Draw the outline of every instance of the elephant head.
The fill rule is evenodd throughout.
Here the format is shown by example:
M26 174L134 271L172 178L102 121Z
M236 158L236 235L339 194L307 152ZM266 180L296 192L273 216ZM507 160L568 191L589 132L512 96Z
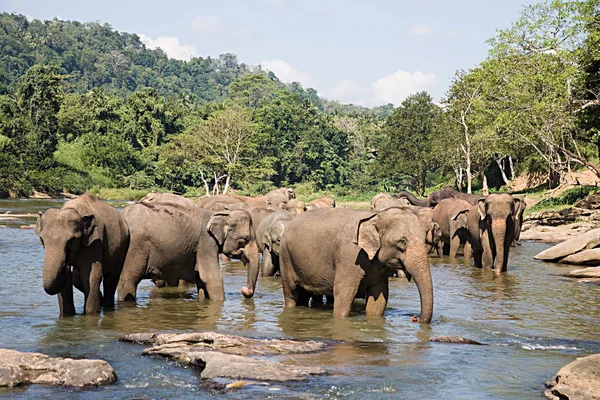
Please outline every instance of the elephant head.
M94 215L81 215L77 210L69 208L58 209L52 208L39 214L36 222L35 231L44 247L43 282L44 290L51 295L57 294L64 288L66 271L70 261L76 257L81 247L85 247L102 238L102 233Z
M293 215L298 215L303 213L306 212L306 203L300 200L294 199L292 199L287 202L283 208L285 210L289 212Z
M432 248L435 248L442 236L442 234L440 226L437 222L432 222L430 227L426 234L427 254L428 252L428 255Z
M521 205L521 199L515 198L508 194L491 194L484 198L480 198L477 204L480 219L484 224L487 229L487 233L483 232L482 234L488 234L490 240L492 258L495 262L495 270L497 274L506 271L508 259L509 250L514 238L515 232L515 217Z
M220 252L230 257L241 258L248 269L247 286L242 288L242 294L246 297L250 298L254 295L259 269L259 253L253 228L251 215L246 210L232 210L216 213L210 219L207 228L208 232L214 237L219 246Z
M281 239L285 230L285 226L287 221L277 221L270 226L263 235L262 239L262 243L265 249L272 251L275 255L279 256Z
M425 243L426 235L417 217L409 210L397 208L390 208L370 215L360 220L357 226L355 243L364 251L370 260L375 260L393 269L403 269L408 277L413 277L418 288L421 302L421 309L420 322L427 323L431 321L433 310L433 289L430 268Z

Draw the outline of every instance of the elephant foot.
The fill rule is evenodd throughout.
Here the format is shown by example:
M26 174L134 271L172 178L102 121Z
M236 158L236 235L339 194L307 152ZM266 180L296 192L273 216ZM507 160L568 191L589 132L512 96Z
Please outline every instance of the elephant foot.
M242 293L244 297L248 298L252 298L254 294L254 290L251 290L245 286L241 289L241 293Z

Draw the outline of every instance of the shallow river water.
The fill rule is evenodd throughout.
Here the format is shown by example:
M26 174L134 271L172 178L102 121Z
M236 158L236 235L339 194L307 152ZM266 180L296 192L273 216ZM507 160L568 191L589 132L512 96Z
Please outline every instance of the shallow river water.
M32 229L0 228L0 347L77 358L102 358L112 365L119 378L115 384L101 388L82 390L36 386L0 390L0 395L21 398L207 398L218 394L200 380L198 371L160 358L141 357L142 346L116 341L122 334L135 332L208 330L261 338L308 338L328 341L332 347L324 353L280 357L280 361L324 367L330 374L297 383L275 384L270 387L249 387L237 392L219 395L229 398L348 398L352 399L389 398L480 399L539 399L547 381L565 364L581 356L600 352L600 287L567 280L557 275L566 268L534 261L532 256L550 246L529 242L511 251L508 273L498 277L490 272L478 270L459 262L453 265L448 259L431 258L435 294L434 317L430 326L410 323L410 317L419 313L419 300L416 286L401 279L392 279L390 286L390 299L384 320L366 320L358 302L349 319L333 320L331 309L296 309L283 311L283 300L280 282L272 278L260 278L254 299L244 299L240 293L246 274L241 262L223 264L226 302L197 302L195 289L157 289L147 280L140 284L137 305L119 305L116 311L97 316L78 316L59 320L56 296L45 295L41 282L43 249ZM0 213L10 209L14 213L32 212L52 206L60 206L60 202L0 201ZM441 335L458 335L490 345L480 346L428 343L429 338ZM76 291L76 309L82 310L83 296ZM16 221L12 227L31 222Z

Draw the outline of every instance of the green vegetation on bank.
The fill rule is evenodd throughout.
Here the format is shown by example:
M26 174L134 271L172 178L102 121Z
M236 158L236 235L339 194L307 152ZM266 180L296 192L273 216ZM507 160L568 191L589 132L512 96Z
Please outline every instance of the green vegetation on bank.
M136 198L150 190L170 191L195 196L232 190L252 195L263 194L276 187L291 186L308 199L329 195L349 201L363 201L379 191L412 190L422 194L449 183L463 190L498 190L521 172L546 174L550 187L566 183L568 170L585 167L600 175L596 161L600 156L600 0L573 1L553 0L524 8L519 20L490 39L489 57L474 68L457 72L440 106L425 92L413 94L395 108L391 104L369 109L319 98L315 89L283 83L272 73L240 63L234 55L226 54L214 59L197 57L189 61L171 60L160 50L148 50L136 34L115 32L108 24L31 20L19 15L0 13L0 196L28 196L35 190L52 194L64 192L80 193L90 189L106 198Z

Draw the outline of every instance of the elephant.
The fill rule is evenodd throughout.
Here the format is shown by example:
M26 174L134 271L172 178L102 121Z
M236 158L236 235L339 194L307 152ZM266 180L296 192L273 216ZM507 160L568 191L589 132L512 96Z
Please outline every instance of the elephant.
M294 190L289 188L280 188L267 193L266 197L270 198L268 203L276 207L283 208L288 201L296 198L296 194Z
M491 194L486 197L481 197L478 202L469 209L458 213L453 219L460 222L469 232L469 243L472 249L473 260L476 267L490 269L495 266L495 273L499 274L506 271L510 248L515 236L515 224L522 199L514 198L508 194ZM465 226L465 218L461 218L462 213L467 215Z
M280 210L272 213L264 218L262 220L256 229L257 242L259 249L262 253L263 258L262 265L262 276L272 276L279 271L279 260L280 244L281 238L285 230L285 225L295 217L292 214L284 210Z
M205 197L199 200L197 204L198 207L214 211L223 211L229 206L233 204L240 203L241 201L235 198L225 195L221 195L209 196Z
M298 215L303 213L306 212L306 203L300 200L296 199L290 199L283 207L283 209L289 212L293 215Z
M428 207L423 207L413 206L405 199L389 199L391 200L380 201L374 211L380 211L388 208L395 207L405 208L411 210L418 218L422 227L426 232L426 245L428 255L435 247L436 249L442 236L440 229L440 225L438 223L434 222L432 218L434 210Z
M525 210L527 206L525 200L519 197L513 196L514 198L519 200L519 206L516 211L515 224L515 233L514 240L512 244L512 248L518 244L520 245L519 241L523 222L523 217Z
M140 203L146 204L147 206L151 207L156 204L160 204L160 205L177 207L183 209L192 209L196 207L196 203L191 200L178 195L173 194L169 193L162 193L150 192L145 197L140 200Z
M433 311L433 288L430 268L425 245L425 232L414 213L407 209L391 208L378 212L339 208L326 208L312 211L296 217L287 223L282 239L280 251L280 270L285 304L286 308L307 304L311 296L333 296L334 303L333 312L334 317L348 317L354 298L366 298L366 314L370 317L383 315L387 304L389 288L388 280L391 270L404 270L408 277L415 278L421 301L420 322L430 323Z
M378 193L377 195L373 196L373 197L370 202L370 209L373 209L377 208L378 204L381 202L394 199L392 197L392 196L386 193Z
M130 243L130 232L127 224L117 211L100 200L95 196L87 193L77 198L66 202L61 209L51 208L38 216L35 227L35 231L44 247L43 284L46 293L58 296L60 316L74 315L73 285L84 293L84 314L99 314L102 304L106 310L114 307L115 292ZM102 282L104 295L99 292Z
M321 208L332 208L336 207L336 203L334 199L329 197L321 197L323 198L316 199L312 201L307 204L306 209L308 211Z
M248 298L254 295L259 268L259 256L251 217L248 212L242 210L215 212L197 207L191 212L182 212L176 207L160 205L153 207L140 203L126 207L122 213L130 228L131 236L131 245L126 257L118 287L118 301L135 301L137 286L142 279L156 279L174 283L180 280L194 281L198 289L198 299L224 300L224 287L218 257L220 253L233 257L241 258L247 266L248 270L247 286L242 288L242 294Z
M468 240L469 233L466 227L466 214L460 213L469 209L473 206L464 200L453 198L446 198L439 202L433 211L432 220L440 225L441 239L438 249L438 256L442 256L444 245L449 247L449 257L455 258L461 244L465 244L465 259L469 259L471 255Z
M254 232L264 218L273 213L281 210L281 209L272 205L268 204L254 202L252 203L238 203L230 205L225 210L244 210L248 212L251 216L252 220L252 224L254 228ZM257 237L257 241L261 239Z
M456 191L453 187L449 186L445 186L439 191L440 199L449 198L455 198L460 199L466 201L472 205L476 204L482 196L477 194L464 193Z
M421 199L416 198L413 194L407 191L402 191L396 194L396 198L401 199L405 199L409 201L413 205L421 207L429 207L434 208L440 201L447 197L443 197L445 194L440 191L431 193L427 198Z

